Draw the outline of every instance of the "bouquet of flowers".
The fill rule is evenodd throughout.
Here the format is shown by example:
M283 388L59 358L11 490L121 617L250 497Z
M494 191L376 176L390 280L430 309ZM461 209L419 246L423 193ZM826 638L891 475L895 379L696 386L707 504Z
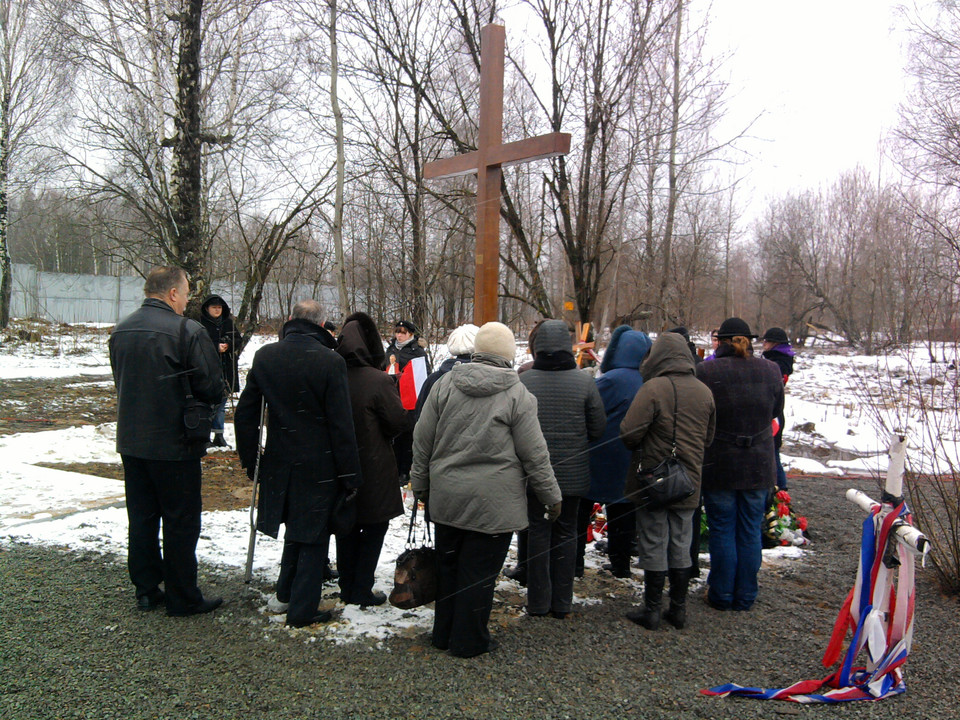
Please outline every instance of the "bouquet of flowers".
M763 539L764 547L789 546L804 546L810 541L807 535L808 522L806 517L795 515L790 508L791 498L787 490L780 490L774 495L770 508L765 517L763 532Z

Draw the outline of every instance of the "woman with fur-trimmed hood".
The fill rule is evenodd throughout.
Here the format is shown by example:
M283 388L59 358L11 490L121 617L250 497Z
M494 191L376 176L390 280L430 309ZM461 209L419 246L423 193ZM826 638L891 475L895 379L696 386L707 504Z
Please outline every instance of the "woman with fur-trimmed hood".
M346 362L353 420L364 481L357 492L357 522L350 533L337 539L339 581L343 603L365 606L382 604L386 599L385 593L373 591L374 574L389 521L404 513L397 467L391 442L396 435L412 430L413 413L403 409L396 382L380 369L384 356L383 342L373 320L366 313L358 312L347 317L342 329L337 350Z
M659 628L663 587L668 574L670 582L670 607L663 617L678 629L684 627L686 620L686 600L692 562L690 551L694 514L699 502L699 488L705 448L712 441L715 429L716 413L713 396L709 388L695 377L695 364L687 342L679 333L667 332L658 338L640 368L645 381L630 406L620 426L621 440L634 452L630 473L636 473L640 467L651 470L674 453L697 488L690 496L663 509L654 509L638 505L637 510L639 564L644 569L645 605L628 613L627 618L651 630Z

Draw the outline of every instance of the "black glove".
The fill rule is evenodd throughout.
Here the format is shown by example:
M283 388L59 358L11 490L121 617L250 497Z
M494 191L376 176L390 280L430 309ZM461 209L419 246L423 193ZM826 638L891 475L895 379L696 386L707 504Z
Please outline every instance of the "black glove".
M426 504L428 499L429 491L427 488L422 490L414 490L414 497L416 501Z
M555 522L560 517L562 506L562 501L550 506L545 506L545 513L544 518L549 522Z

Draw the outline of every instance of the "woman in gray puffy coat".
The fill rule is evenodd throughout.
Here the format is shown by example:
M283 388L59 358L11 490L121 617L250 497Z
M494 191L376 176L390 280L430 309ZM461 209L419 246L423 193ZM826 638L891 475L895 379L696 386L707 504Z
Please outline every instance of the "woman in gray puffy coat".
M527 527L527 487L531 488L536 500L554 520L560 513L561 494L550 463L550 458L537 417L536 400L522 384L512 367L516 346L512 332L502 324L491 321L478 330L472 362L456 366L436 383L426 401L414 431L411 482L416 497L426 502L435 527L436 546L439 554L438 582L432 645L459 657L473 657L494 649L487 626L492 607L495 584L509 547L512 533Z
M521 376L521 382L536 398L540 426L547 444L553 469L563 497L560 518L551 524L536 503L528 503L529 526L526 558L527 576L527 614L534 616L550 615L563 619L571 610L576 563L576 542L578 507L581 499L590 488L589 443L600 438L606 428L606 416L601 398L593 378L577 368L573 353L571 335L566 322L548 319L539 326L533 367Z

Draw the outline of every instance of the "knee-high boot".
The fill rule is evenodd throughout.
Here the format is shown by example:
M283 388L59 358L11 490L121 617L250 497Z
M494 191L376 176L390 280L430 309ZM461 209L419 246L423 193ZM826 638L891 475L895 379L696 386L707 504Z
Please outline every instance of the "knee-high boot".
M668 609L663 616L665 620L678 629L684 629L686 620L686 599L688 592L690 573L689 568L669 569L669 579L670 585L669 590L670 604Z
M662 595L667 573L662 571L654 571L644 570L644 582L645 586L644 601L644 607L636 609L627 613L627 618L649 630L657 630L660 625L662 601Z

